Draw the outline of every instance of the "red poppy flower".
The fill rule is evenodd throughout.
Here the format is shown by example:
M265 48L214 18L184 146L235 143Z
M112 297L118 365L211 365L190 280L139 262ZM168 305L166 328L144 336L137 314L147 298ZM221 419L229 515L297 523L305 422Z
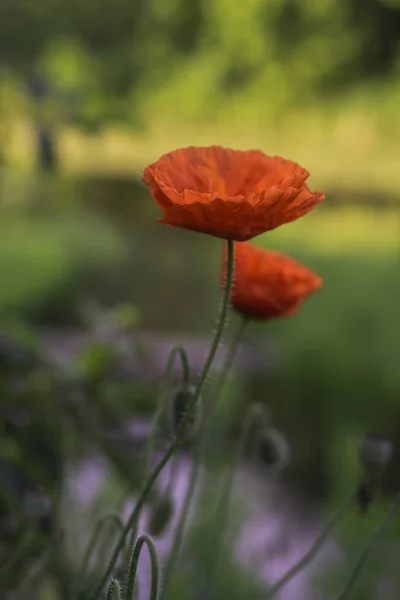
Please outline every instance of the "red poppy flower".
M257 247L249 243L236 243L234 261L234 281L230 299L231 304L235 311L245 317L252 319L265 320L294 314L300 307L303 300L318 289L322 284L321 278L304 266L289 257L282 254ZM227 254L225 249L223 272L223 281L225 281L227 264Z
M148 185L152 195L164 213L163 217L159 220L171 226L192 230L231 240L243 241L297 219L309 212L326 196L321 192L311 192L305 182L310 174L294 162L275 156L271 157L258 150L241 151L212 146L208 147L191 147L175 150L162 156L158 161L145 167L142 180Z

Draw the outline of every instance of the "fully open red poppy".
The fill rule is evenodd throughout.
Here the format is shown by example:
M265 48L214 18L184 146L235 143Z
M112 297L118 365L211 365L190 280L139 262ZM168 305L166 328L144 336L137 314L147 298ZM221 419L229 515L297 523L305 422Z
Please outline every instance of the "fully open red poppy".
M171 226L192 230L231 240L243 241L297 219L306 214L325 198L323 192L312 192L305 183L310 173L294 162L275 156L271 157L258 150L241 151L212 146L208 147L191 147L175 150L164 155L156 162L147 166L143 174L143 180L148 185L152 195L164 213L163 217L159 220Z
M235 311L243 316L251 319L264 320L287 316L297 312L304 300L322 285L321 278L304 266L291 258L282 254L257 247L249 243L235 243L234 280L230 298L231 304ZM222 278L224 283L226 277L227 255L225 250Z

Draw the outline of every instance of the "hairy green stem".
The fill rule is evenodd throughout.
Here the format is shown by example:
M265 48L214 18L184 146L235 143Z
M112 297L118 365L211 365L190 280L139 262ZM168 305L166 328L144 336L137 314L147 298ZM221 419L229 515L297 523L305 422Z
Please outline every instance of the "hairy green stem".
M354 504L356 497L356 493L352 492L342 505L326 524L308 551L274 584L270 588L266 596L268 600L276 595L286 584L306 567L316 555L334 528L343 518Z
M139 537L133 549L131 561L129 566L127 587L126 596L126 600L134 600L134 589L138 565L142 548L144 544L146 544L149 552L151 565L151 580L149 600L157 600L158 596L159 578L159 564L157 552L155 545L151 537L145 534Z
M165 393L165 389L170 382L174 364L176 357L179 356L182 366L182 381L183 385L188 385L190 380L190 367L187 354L184 348L180 346L176 346L171 349L169 354L167 363L162 380L160 384L160 389L156 404L156 411L151 424L146 451L144 475L144 483L147 477L150 467L151 458L153 451L159 423L165 407L165 400L167 397Z
M209 425L216 411L217 401L225 383L234 359L243 337L248 321L245 319L241 319L240 323L230 343L223 366L220 372L211 395L211 405L205 415L204 421L201 426L200 439L199 443L196 449L189 481L184 498L182 510L175 532L171 550L165 567L164 576L163 595L165 596L180 550L185 532L185 528L194 494L206 446L206 433Z
M120 583L115 579L111 579L107 592L106 596L106 600L122 600L121 589Z
M130 557L131 553L131 549L134 547L138 531L138 526L139 526L138 522L136 522L130 531L129 538L127 545L126 554L126 561L128 564Z
M228 241L228 260L227 279L218 323L214 338L196 389L186 414L179 427L176 435L174 439L163 456L150 474L146 482L135 506L126 524L122 535L116 546L108 566L92 597L92 600L98 600L101 593L115 565L129 533L139 517L149 493L158 477L180 444L185 434L192 417L195 409L219 346L228 312L230 295L233 277L234 255L234 245L233 241Z
M378 540L383 533L385 529L393 518L400 507L400 494L398 494L381 523L377 526L369 540L367 542L363 550L359 556L347 581L342 591L337 598L337 600L345 600L356 582L371 552L374 548Z

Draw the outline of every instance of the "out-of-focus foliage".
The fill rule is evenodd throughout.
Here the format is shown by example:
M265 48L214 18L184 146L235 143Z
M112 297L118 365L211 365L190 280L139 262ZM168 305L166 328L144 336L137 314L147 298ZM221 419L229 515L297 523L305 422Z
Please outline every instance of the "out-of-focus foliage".
M28 0L5 0L0 6L0 64L32 83L32 78L42 77L47 93L58 108L68 112L71 120L91 128L108 120L152 121L179 115L186 120L213 118L227 110L242 119L256 114L273 114L285 106L313 103L329 94L343 93L372 78L381 87L388 76L398 81L399 50L394 41L400 25L400 11L397 3L380 0L335 0L302 2L298 0L257 0L233 4L227 0L160 1L124 0L87 0L68 2L49 0L38 5Z
M119 431L123 431L129 416L151 392L150 388L137 386L133 373L126 375L121 370L121 361L128 358L135 348L114 349L96 340L97 333L92 330L92 342L71 361L58 363L32 331L20 323L1 323L0 354L1 420L0 469L0 588L4 599L17 590L22 599L31 587L35 594L41 593L41 586L48 577L55 579L57 597L69 597L77 574L77 567L67 554L61 523L69 472L95 452L106 457L111 471L122 487L129 479L129 490L137 489L141 475L141 461L132 461L123 436L114 436ZM75 540L75 548L81 546L81 540ZM66 534L69 543L71 531L67 528ZM114 331L120 331L114 319Z

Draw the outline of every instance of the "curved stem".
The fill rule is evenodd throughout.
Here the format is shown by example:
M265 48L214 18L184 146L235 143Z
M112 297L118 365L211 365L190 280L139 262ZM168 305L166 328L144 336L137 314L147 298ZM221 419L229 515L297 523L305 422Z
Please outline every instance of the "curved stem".
M146 544L149 552L151 564L151 582L149 600L157 600L158 595L159 577L159 564L157 552L155 545L150 536L144 534L138 538L133 550L128 575L128 579L126 596L126 600L134 600L134 587L140 554L144 544Z
M276 595L284 586L303 569L307 566L316 555L330 534L333 529L342 519L347 513L355 501L356 494L354 491L326 524L324 528L320 533L310 548L302 558L279 579L276 583L272 585L267 594L265 599L269 599Z
M112 579L110 582L106 596L106 600L121 600L121 588L120 584L117 579Z
M93 533L88 543L77 577L76 586L76 591L80 591L83 579L88 567L90 559L97 544L101 533L105 525L108 521L112 521L120 531L122 534L124 527L123 522L120 516L115 512L108 512L100 516L98 520Z
M146 451L144 475L144 482L149 473L151 457L153 452L157 432L160 420L164 410L165 401L166 397L165 392L165 387L169 384L171 377L175 360L178 355L182 364L182 381L183 385L187 385L190 380L190 367L187 354L184 348L180 346L176 346L171 349L169 354L167 363L160 386L160 390L156 402L156 411L153 419L152 419Z
M400 494L398 494L387 513L385 517L376 528L364 548L356 562L350 575L342 591L337 598L337 600L345 600L359 576L370 553L374 548L378 539L382 534L387 526L395 515L400 506Z
M216 410L218 399L230 370L238 349L241 343L248 323L247 319L241 319L240 323L230 343L223 366L218 377L211 396L211 406L206 413L204 420L201 426L200 442L196 450L189 481L184 498L182 510L175 532L171 550L164 571L164 577L163 594L164 596L169 584L171 576L175 566L183 539L190 508L194 494L205 449L206 443L206 434L208 426L211 422Z
M176 436L161 459L150 474L126 525L108 566L93 596L93 600L97 600L115 565L129 532L136 522L144 505L149 493L158 477L178 447L185 434L194 412L196 404L200 396L220 343L229 307L230 292L232 284L234 259L234 245L233 241L228 241L228 259L227 280L225 289L218 323L213 342L201 374L196 390L188 407L187 413L179 426Z
M214 532L215 536L215 549L213 554L212 571L210 575L210 597L212 597L217 581L218 574L221 556L223 537L229 518L229 505L234 484L235 476L245 451L246 446L252 425L256 422L258 423L266 418L265 408L261 405L257 405L250 406L247 411L239 442L236 450L233 454L233 459L229 468L226 480L223 486L223 490L218 509L217 520L217 525Z
M134 547L138 531L139 524L136 522L130 531L129 539L127 544L126 553L126 562L128 563L130 558L131 552L131 548L133 548Z

